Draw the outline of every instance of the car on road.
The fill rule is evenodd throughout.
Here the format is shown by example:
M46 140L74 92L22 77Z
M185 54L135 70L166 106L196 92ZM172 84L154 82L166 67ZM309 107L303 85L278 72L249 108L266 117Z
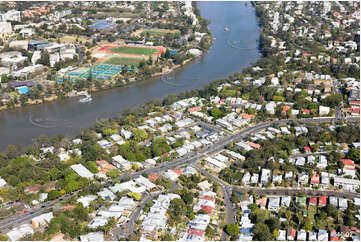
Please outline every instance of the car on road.
M23 211L24 214L29 212L26 210Z
M45 208L45 205L42 205L41 208Z
M34 211L30 211L29 214L34 214L36 212Z

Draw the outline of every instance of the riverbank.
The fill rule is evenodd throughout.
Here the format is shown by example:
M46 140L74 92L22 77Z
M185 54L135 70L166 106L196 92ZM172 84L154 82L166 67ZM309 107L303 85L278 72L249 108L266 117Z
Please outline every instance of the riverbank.
M163 68L163 71L154 73L148 78L145 78L140 80L136 80L136 78L130 78L127 83L124 79L122 82L122 86L117 85L117 80L105 81L104 83L105 85L100 88L94 86L91 88L84 88L78 91L73 90L63 96L53 95L46 97L45 96L40 99L29 100L24 103L18 103L11 106L7 105L8 106L0 106L0 111L17 109L26 107L30 105L38 105L47 103L62 99L72 98L77 96L77 92L84 92L94 93L98 92L112 89L117 88L123 88L134 83L149 80L177 70L198 58L202 57L206 52L202 50L202 55L187 59L181 64L175 65L170 68Z
M161 75L145 80L140 80L120 88L105 89L92 93L92 102L80 104L76 98L59 99L39 105L30 105L22 108L0 111L0 136L8 138L0 140L0 149L4 150L7 145L20 143L26 146L31 144L33 139L42 134L50 137L59 134L77 135L83 128L89 127L96 120L111 118L126 110L133 109L150 101L156 99L160 100L169 95L202 88L214 80L226 77L235 72L239 72L260 58L258 47L259 29L254 10L249 4L246 8L243 2L200 2L199 7L203 16L210 21L209 27L213 35L213 43L209 50L199 57L186 63L169 73L165 82ZM241 41L243 45L253 50L247 51L238 51L227 46L224 31L224 26L229 26L233 32L228 35L228 39ZM30 120L48 120L46 119L57 120L53 127L39 125L35 126Z

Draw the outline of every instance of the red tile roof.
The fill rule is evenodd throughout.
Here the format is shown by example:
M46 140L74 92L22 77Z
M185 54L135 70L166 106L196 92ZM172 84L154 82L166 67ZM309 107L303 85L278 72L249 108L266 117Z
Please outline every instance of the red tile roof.
M291 107L287 105L285 105L284 107L283 105L282 113L285 114Z
M248 145L254 148L258 149L262 149L262 146L253 142L248 142Z
M155 182L159 177L157 174L153 173L152 174L148 176L148 179L153 182Z
M288 236L290 236L295 237L296 235L296 230L293 228L292 227L288 234Z
M321 205L326 205L327 203L327 196L322 196L318 198L318 204Z
M320 175L316 173L311 177L311 183L320 183Z
M195 107L188 109L188 112L191 113L196 111L200 111L201 109L201 107L199 106L197 107Z
M335 230L331 230L330 242L331 241L339 241L339 237L337 236L336 235L336 231Z
M355 105L359 106L360 105L360 101L352 100L350 101L349 102L350 105Z
M188 233L192 235L200 236L204 236L205 232L205 231L194 229L189 229Z
M204 205L201 205L202 210L206 211L208 214L211 214L213 210L213 207L208 206Z
M358 108L352 108L351 111L353 113L359 114L360 113L360 109Z
M308 109L302 109L302 113L305 114L309 114L310 112L310 110Z
M251 119L255 116L254 115L245 113L243 113L241 114L242 118L247 119Z
M350 159L343 159L339 160L345 165L343 166L355 166L354 161Z
M37 184L33 186L30 186L24 189L24 192L28 194L29 193L36 193L41 189L41 185L39 184Z
M182 175L182 171L178 169L173 169L173 173L174 172L179 175Z
M62 207L63 211L69 210L73 210L75 207L76 206L71 204L67 204Z
M265 207L267 203L267 197L264 197L260 198L256 200L256 204L258 204L262 206L263 207Z
M359 229L356 227L352 226L349 228L353 231L357 231Z
M309 204L312 205L317 205L317 198L315 197L311 197L309 200Z

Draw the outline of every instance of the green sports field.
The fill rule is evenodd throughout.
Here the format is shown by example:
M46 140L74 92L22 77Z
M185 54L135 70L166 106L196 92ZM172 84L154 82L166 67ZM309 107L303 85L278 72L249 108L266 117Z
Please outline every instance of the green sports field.
M144 55L153 55L159 52L159 50L155 49L138 47L120 46L118 47L117 47L109 49L110 52L117 53L127 54Z
M118 57L113 57L108 59L103 63L106 64L115 65L119 65L138 66L139 64L142 60L141 58L136 58Z

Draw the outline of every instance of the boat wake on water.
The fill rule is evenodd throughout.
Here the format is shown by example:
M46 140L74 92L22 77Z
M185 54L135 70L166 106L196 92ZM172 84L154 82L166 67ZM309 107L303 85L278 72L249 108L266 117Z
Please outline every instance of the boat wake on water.
M43 118L33 118L31 114L29 117L29 122L33 125L41 128L45 128L50 129L48 128L65 127L72 127L72 123L69 121L62 119Z
M256 49L254 48L246 48L237 46L231 43L231 40L230 42L229 38L226 39L226 44L232 48L242 50L250 51ZM238 43L238 41L234 41L232 42Z
M171 76L168 76L166 72L165 74L162 75L162 80L161 78L162 82L164 82L166 84L173 86L184 86L183 84L175 83L168 81L171 80L175 80L175 77Z

